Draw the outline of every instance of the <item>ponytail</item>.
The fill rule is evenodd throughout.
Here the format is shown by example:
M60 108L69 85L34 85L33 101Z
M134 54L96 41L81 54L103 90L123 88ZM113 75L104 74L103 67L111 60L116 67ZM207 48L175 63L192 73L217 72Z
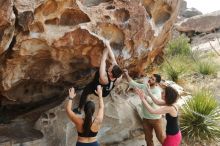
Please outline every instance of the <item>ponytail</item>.
M88 134L92 125L92 117L94 113L95 109L95 105L94 102L90 101L88 101L85 105L84 107L85 117L83 125L83 133Z

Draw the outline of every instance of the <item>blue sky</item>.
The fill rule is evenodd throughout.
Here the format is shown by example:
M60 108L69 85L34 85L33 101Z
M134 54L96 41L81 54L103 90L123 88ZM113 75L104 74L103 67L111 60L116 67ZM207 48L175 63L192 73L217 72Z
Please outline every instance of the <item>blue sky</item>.
M212 12L218 10L220 10L220 0L184 0L187 1L187 7L189 8L193 7L197 9L203 13L205 14L206 13Z

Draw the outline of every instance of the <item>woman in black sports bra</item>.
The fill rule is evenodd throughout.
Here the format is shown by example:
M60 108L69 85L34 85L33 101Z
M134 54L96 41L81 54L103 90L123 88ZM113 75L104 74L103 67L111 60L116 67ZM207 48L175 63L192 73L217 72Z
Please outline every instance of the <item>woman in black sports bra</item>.
M98 95L93 91L98 87L96 86L101 85L103 90L103 97L104 97L108 96L111 91L115 86L115 82L117 81L118 82L121 80L123 71L120 68L117 64L115 57L111 49L109 42L105 42L107 47L103 50L103 54L100 65L100 67L96 72L93 81L91 82L84 88L80 98L79 107L75 108L74 111L75 113L80 114L82 113L80 112L85 104L88 96L89 94L93 94ZM109 55L112 61L112 65L106 71L106 62L108 55Z
M69 91L69 100L66 106L66 110L67 114L70 119L75 125L76 129L78 133L78 137L77 141L76 146L99 146L96 136L101 126L103 120L104 112L104 105L102 95L102 88L99 84L96 91L95 89L95 93L99 96L99 107L96 118L95 116L94 118L95 106L94 102L90 101L87 101L84 107L85 117L83 118L80 117L75 114L72 110L72 106L74 97L76 96L74 88L70 88Z
M152 108L151 107L145 99L150 97L146 97L144 92L140 89L135 89L135 91L140 97L143 103L148 111L153 114L166 114L167 125L166 126L166 137L162 145L163 146L179 146L181 143L182 135L181 137L181 132L179 128L178 121L178 110L176 105L174 105L177 100L178 96L178 93L171 87L165 87L164 92L165 90L163 97L162 95L162 99L159 99L155 98L149 89L147 90L148 94L156 104L161 105L163 105L156 110Z

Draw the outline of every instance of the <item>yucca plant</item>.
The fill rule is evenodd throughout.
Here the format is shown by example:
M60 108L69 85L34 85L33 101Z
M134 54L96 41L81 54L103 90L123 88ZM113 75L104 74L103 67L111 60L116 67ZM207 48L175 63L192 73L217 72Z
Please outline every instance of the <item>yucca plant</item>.
M185 72L185 74L187 73L191 70L192 60L190 60L190 58L180 55L177 55L177 56L166 58L164 64L162 64L162 72L165 73L168 78L169 79L175 82L177 82Z
M177 70L167 65L165 68L166 73L169 79L175 82L177 82L179 79L182 72L182 70Z
M203 75L213 75L217 74L217 67L214 62L203 61L198 63L196 68L197 70L197 72L201 73Z
M181 55L190 56L191 52L191 48L189 42L189 38L185 37L187 36L182 35L172 40L167 44L166 51L166 55L170 56Z
M192 96L192 98L187 101L186 102L181 109L180 120L180 126L183 136L184 139L192 144L196 142L205 143L209 146L211 142L219 141L220 139L220 108L218 103L211 92L211 91L204 89L202 89L198 91Z

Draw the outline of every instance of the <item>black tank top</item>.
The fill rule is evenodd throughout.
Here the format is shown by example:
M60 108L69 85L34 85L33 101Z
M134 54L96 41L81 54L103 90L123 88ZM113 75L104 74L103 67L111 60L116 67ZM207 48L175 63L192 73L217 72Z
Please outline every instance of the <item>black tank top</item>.
M166 115L167 124L166 127L166 134L169 135L174 135L178 133L179 132L178 117L179 116L175 117L171 116L168 112ZM176 110L177 110L175 106L173 106Z
M114 85L116 80L117 80L117 78L113 81L111 81L107 71L106 71L108 79L108 84L105 85L100 83L99 80L99 75L100 77L99 71L100 70L96 71L95 76L92 82L90 83L92 87L94 90L96 89L98 85L101 85L103 88L103 93L102 93L104 98L105 97L111 92L111 90L116 86ZM96 95L98 95L94 92L96 91L92 92Z
M90 129L91 130L87 133L81 133L77 131L78 132L78 136L83 137L96 137L96 136L98 132L94 132Z

